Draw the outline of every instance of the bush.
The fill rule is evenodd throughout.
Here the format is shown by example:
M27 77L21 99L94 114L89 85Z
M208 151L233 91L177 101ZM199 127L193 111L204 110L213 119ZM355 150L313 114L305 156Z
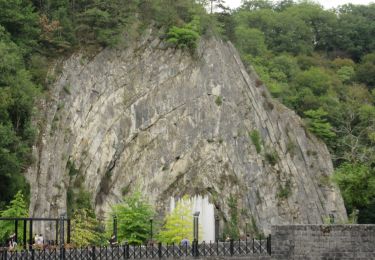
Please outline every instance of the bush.
M178 48L184 49L188 49L192 51L196 49L197 48L197 44L200 37L199 30L199 20L195 18L193 21L181 27L174 26L170 28L167 34L167 42L168 42L174 45Z
M215 102L217 106L221 106L222 104L222 97L221 96L217 96L217 99L216 97Z
M105 239L103 234L100 229L100 225L96 218L95 219L95 214L93 210L81 208L76 210L73 214L72 221L72 235L71 240L74 245L79 247L86 246L99 245L104 244Z
M273 152L269 152L265 153L265 158L267 162L273 166L277 163L279 159L278 155L276 151L271 151Z
M280 185L279 188L279 190L277 194L277 197L281 199L286 199L290 196L292 191L291 188L291 183L289 179L285 184L285 186L284 187Z
M261 140L259 132L256 130L254 130L250 132L249 135L250 138L255 147L258 154L261 152Z

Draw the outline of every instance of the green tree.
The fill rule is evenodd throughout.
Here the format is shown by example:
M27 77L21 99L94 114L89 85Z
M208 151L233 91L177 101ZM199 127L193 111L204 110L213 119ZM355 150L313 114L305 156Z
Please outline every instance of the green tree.
M243 26L237 26L235 30L236 44L236 46L241 52L255 56L261 55L266 53L267 49L266 45L265 44L265 39L264 34L260 30L247 27Z
M100 228L100 224L97 220L93 211L88 209L78 209L73 213L72 220L72 229L71 240L74 245L79 247L93 245L97 245L102 244L105 240L103 232L101 232Z
M336 136L334 135L337 135L333 132L331 124L324 118L329 114L322 109L320 108L316 110L309 110L305 112L304 113L307 118L307 122L308 128L311 132L327 141L328 140Z
M375 27L375 21L372 14L375 12L375 4L361 5L348 4L341 6L338 10L338 24L336 28L336 36L331 39L335 42L335 48L347 53L356 61L360 60L362 56L375 50L375 41L373 34Z
M243 3L242 4L240 8L248 11L252 11L262 9L272 9L273 7L272 1L266 0L245 0L241 2Z
M369 205L374 202L375 196L375 171L370 166L363 164L357 164L345 163L336 169L333 179L339 186L345 202L346 207L348 208L350 212L355 209L362 208Z
M170 214L166 216L164 225L162 229L158 235L158 241L165 243L180 243L183 238L190 240L188 241L193 241L193 223L192 206L191 202L188 197L184 197L176 203L176 207L174 209Z
M361 163L368 164L375 160L375 140L371 138L375 130L375 108L373 105L374 99L371 95L366 86L356 84L351 86L346 86L339 95L343 98L340 103L332 107L328 116L330 121L335 129L337 135L334 146L334 158L336 163L340 162Z
M370 89L375 88L375 51L374 53L368 54L363 57L362 61L357 68L356 75L357 80L367 85Z
M337 74L339 78L342 82L346 84L351 82L355 74L354 68L350 66L342 66L337 72Z
M5 0L0 0L0 8L1 12L0 19L0 25L2 26L10 33L12 41L14 41L19 47L23 55L31 52L33 48L37 46L38 38L40 31L38 24L38 15L35 11L30 1L22 0L15 0L11 1Z
M28 217L28 211L26 203L23 195L21 191L19 191L14 197L14 198L6 208L5 210L0 212L0 216L3 217ZM5 221L0 221L0 239L4 241L8 236L14 232L14 224L13 222ZM23 230L21 229L22 223L19 223L18 231L19 230ZM19 237L22 237L23 233L20 231L18 234Z
M332 80L330 76L321 68L310 68L309 70L299 73L296 77L295 84L299 87L305 87L310 89L314 94L318 96L326 94L329 90L332 84Z
M143 243L150 238L150 221L155 215L154 211L152 207L142 196L140 192L134 192L131 196L125 197L123 202L112 207L111 216L117 216L118 222L118 240L122 242L126 241L131 244L139 244ZM108 230L113 233L112 226L109 220L108 226L109 226Z
M27 164L31 162L31 150L30 148L34 141L35 133L31 125L30 119L33 112L34 102L39 92L37 87L32 81L31 75L25 66L24 61L23 52L11 39L11 35L0 24L0 123L0 177L2 180L0 186L0 209L3 203L8 203L18 190L23 190L27 195L27 184L21 172Z

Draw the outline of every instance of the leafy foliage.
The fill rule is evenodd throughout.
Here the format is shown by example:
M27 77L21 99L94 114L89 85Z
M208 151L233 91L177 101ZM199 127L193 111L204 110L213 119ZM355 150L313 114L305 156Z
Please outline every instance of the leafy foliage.
M72 220L72 229L71 240L74 245L80 247L91 245L95 245L102 244L105 240L103 233L100 229L100 223L96 220L95 215L93 211L88 209L82 208L83 209L78 209L73 213Z
M142 196L140 192L136 192L131 195L124 198L124 202L113 206L111 216L117 216L118 222L118 240L122 242L126 241L131 244L142 244L150 238L150 221L155 215L154 211L152 207ZM107 229L112 232L113 232L111 224L109 222L108 226L111 227Z
M229 218L225 223L224 230L224 234L223 234L225 238L228 237L235 240L239 238L239 213L237 201L235 197L236 196L231 195L228 199L229 213Z
M351 212L356 209L361 209L365 208L373 203L375 199L375 171L370 166L361 164L357 164L343 163L336 171L333 180L339 185L347 207Z
M19 191L15 196L8 206L7 206L5 210L0 212L0 216L3 217L28 217L28 211L26 203L21 191ZM0 240L4 241L8 236L14 232L14 222L4 221L0 221ZM22 237L23 235L21 227L23 223L19 222L18 224L19 226L18 230L21 230L18 234L19 237Z
M190 201L186 196L184 198L178 201L174 210L170 214L166 216L165 223L162 229L158 235L158 241L165 243L180 243L182 239L188 239L189 241L193 241L193 223L192 206Z
M262 148L261 143L261 138L259 132L256 130L252 130L249 134L249 136L256 149L257 153L260 153Z
M375 46L373 34L375 26L373 16L375 4L363 5L348 4L335 9L325 10L319 5L310 1L278 1L259 0L255 1L244 1L240 8L232 13L234 24L231 25L235 33L227 33L227 37L233 41L240 52L245 63L252 66L273 95L304 118L310 131L324 140L330 149L336 168L347 164L371 166L375 164L375 125L374 90ZM359 222L363 221L375 223L375 208L367 204L361 206L358 217ZM349 212L351 203L349 197L344 196ZM272 155L265 153L267 160L272 161ZM353 171L353 176L361 175L360 171ZM347 181L355 184L355 178Z
M196 19L191 22L187 24L182 27L178 27L174 26L173 27L169 29L167 36L167 42L171 43L175 45L179 48L184 49L186 48L192 51L196 50L198 40L199 40L200 35L199 34L199 20Z
M21 173L26 165L31 161L31 152L30 147L34 140L35 132L31 125L30 119L33 109L34 103L34 99L38 94L38 88L32 81L31 75L25 66L23 57L25 50L17 46L11 39L12 36L0 25L0 122L0 177L2 180L0 186L1 190L0 195L0 202L9 202L13 195L19 190L23 190L26 195L28 191L28 187Z
M328 115L329 114L322 109L320 108L317 110L309 110L304 112L304 113L307 117L307 119L308 129L316 135L326 140L328 140L333 137L335 136L335 134L332 130L332 126L327 121L324 117Z

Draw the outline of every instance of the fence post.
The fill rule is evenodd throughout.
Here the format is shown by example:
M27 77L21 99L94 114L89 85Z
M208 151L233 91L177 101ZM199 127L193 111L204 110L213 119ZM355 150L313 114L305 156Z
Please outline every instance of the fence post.
M95 260L96 258L96 248L94 245L92 248L92 259Z
M246 254L250 253L249 252L248 247L248 238L246 235L245 246Z
M19 243L18 242L18 220L15 220L15 242Z
M129 259L130 257L130 252L129 245L127 242L125 246L126 246L126 259Z
M193 243L193 248L192 246L193 254L194 257L198 257L199 255L198 244L198 240L194 240Z
M27 222L24 218L23 223L23 247L26 251L27 241L27 237L26 239L27 233Z
M33 237L33 233L32 235L33 231L33 223L32 219L30 219L29 224L29 244L30 242L29 247L30 251L32 248L32 247L33 241L32 243Z
M65 248L63 245L62 250L62 256L61 254L62 260L65 260Z
M267 252L270 256L271 254L271 234L269 234L269 236L267 238Z
M64 226L64 214L62 214L59 219L59 229L60 227L59 234L60 232L59 236L60 242L59 240L60 254L60 258L61 260L65 260L65 243Z
M230 239L230 255L233 256L234 254L234 240L232 239Z
M117 217L115 214L113 217L113 235L115 236L116 242L118 238L117 235L118 234L117 230L118 232L117 227Z
M161 258L162 258L162 244L160 243L158 243L158 257Z
M71 220L69 219L67 219L67 243L70 244L71 240L70 242L71 238Z
M55 226L55 230L56 234L55 235L55 245L58 245L59 243L59 220L56 220Z
M35 258L35 251L32 247L31 249L31 259L34 260Z

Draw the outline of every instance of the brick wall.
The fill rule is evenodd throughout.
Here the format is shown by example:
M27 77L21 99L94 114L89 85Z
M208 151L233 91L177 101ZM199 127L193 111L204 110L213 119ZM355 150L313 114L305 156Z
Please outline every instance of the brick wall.
M375 225L281 225L272 227L272 259L339 259L375 259Z

